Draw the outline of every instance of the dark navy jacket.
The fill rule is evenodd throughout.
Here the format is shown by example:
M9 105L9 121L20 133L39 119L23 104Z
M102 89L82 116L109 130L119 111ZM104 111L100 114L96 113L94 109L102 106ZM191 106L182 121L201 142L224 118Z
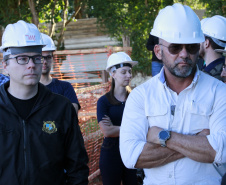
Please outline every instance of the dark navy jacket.
M39 91L37 100L33 108L27 118L24 120L19 116L8 97L6 90L10 83L8 82L0 87L0 184L3 185L82 185L88 185L88 175L89 171L87 165L88 159L83 140L74 108L69 100L62 96L52 93L43 85L39 83Z
M223 81L223 77L222 79L221 74L224 64L225 64L225 60L224 57L220 57L222 58L219 58L212 62L207 66L206 65L204 66L202 71L203 71L216 78L222 81Z

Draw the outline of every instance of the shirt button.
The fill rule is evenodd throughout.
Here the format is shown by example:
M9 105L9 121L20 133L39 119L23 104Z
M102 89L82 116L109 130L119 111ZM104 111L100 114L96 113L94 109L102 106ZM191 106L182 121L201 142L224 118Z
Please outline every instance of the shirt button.
M172 174L169 174L169 178L172 178Z

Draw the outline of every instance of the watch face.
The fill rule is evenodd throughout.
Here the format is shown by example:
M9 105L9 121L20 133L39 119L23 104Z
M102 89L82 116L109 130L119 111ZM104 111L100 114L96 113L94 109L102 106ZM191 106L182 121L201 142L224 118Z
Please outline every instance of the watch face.
M163 132L162 130L159 134L159 138L163 140L167 140L169 137L169 133L168 132L163 130Z

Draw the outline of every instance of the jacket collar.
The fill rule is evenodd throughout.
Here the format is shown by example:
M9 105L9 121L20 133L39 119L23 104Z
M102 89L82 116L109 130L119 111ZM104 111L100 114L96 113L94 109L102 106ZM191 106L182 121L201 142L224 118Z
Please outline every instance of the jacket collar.
M52 100L53 102L53 96L51 96L52 92L46 87L43 84L39 83L38 86L38 97L36 102L33 108L32 112L36 111L37 110L41 107L47 106ZM10 111L16 112L16 111L13 105L8 97L6 90L9 86L9 81L4 84L0 86L0 106L2 106L6 108L12 110Z

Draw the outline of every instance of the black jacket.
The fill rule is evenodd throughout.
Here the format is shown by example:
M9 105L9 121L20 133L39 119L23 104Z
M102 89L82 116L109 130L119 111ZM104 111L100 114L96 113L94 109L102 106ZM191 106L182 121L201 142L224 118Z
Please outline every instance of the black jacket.
M88 175L89 171L87 165L88 159L83 140L74 108L68 99L63 96L51 93L46 87L39 83L39 91L37 100L30 114L25 120L22 120L9 99L5 90L9 86L9 82L8 82L0 87L0 185L84 185L88 185Z
M223 77L222 79L221 75L223 68L223 67L225 64L225 59L226 58L222 57L220 58L219 58L211 62L208 66L204 65L202 71L214 77L214 78L218 78L216 79L223 81Z
M152 61L156 61L162 63L162 61L157 58L154 51L154 46L157 44L159 44L159 38L150 34L147 42L146 47L149 51L152 51Z

